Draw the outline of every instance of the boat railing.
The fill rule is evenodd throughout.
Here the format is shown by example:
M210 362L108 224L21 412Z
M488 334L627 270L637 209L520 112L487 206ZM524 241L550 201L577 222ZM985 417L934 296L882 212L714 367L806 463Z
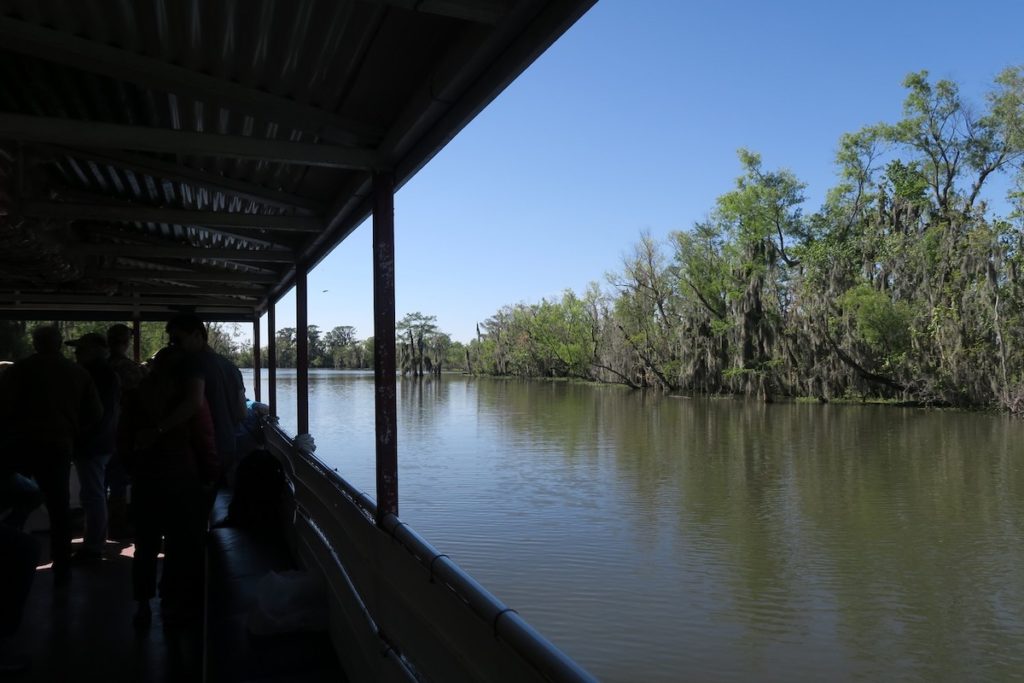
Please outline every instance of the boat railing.
M294 446L291 438L274 424L265 427L268 448L283 461L295 497L295 548L307 566L316 566L323 574L331 592L331 636L345 667L357 680L512 681L578 682L596 680L517 614L394 515L386 515L378 527L375 503L315 456Z

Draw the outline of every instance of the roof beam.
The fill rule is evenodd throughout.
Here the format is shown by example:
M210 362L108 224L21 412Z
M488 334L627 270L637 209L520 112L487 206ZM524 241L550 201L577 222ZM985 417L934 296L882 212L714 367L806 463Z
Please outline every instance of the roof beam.
M206 283L190 287L181 283L161 283L157 284L131 285L121 291L122 295L138 293L144 296L164 295L165 296L191 295L200 296L218 295L239 296L250 298L263 298L267 293L265 287L253 288L246 288L239 285L221 285Z
M101 310L89 305L63 306L59 305L36 305L32 309L0 302L0 320L33 320L37 321L70 320L121 321L132 319L138 319L144 321L164 321L179 313L185 308L193 310L206 321L251 323L254 315L261 309L252 306L236 307L201 306L178 307L156 306L108 306Z
M398 7L408 10L422 13L439 15L483 24L496 25L508 12L508 3L501 0L371 0L377 3Z
M205 305L251 307L258 297L252 296L244 296L235 301L225 299L218 297L156 296L152 297L129 295L114 295L110 296L91 294L57 293L37 294L22 292L0 292L0 302L5 302L26 305L55 304L103 306L110 304L118 304L126 306L145 305L155 305L182 306Z
M0 44L7 50L139 85L143 87L188 97L252 116L257 119L276 122L300 130L314 131L326 140L346 144L362 145L376 142L384 132L375 126L341 117L328 111L223 79L197 72L150 57L15 19L0 18Z
M145 233L132 228L125 229L122 225L108 224L110 225L88 225L81 228L81 235L87 235L91 238L109 238L114 241L129 240L134 244L150 244L155 246L172 245L179 245L190 246L186 243L171 241L179 237ZM232 244L227 248L240 249L282 249L287 250L291 248L290 244L249 235L212 228L199 228L204 231L205 235L199 237L216 236L237 241L237 244ZM193 244L191 246L202 246Z
M163 280L183 282L220 282L227 283L276 284L281 277L273 274L232 271L217 272L213 271L186 271L151 269L103 269L91 268L86 270L86 277L105 278L116 280L129 280L146 282L156 280Z
M286 232L320 232L324 227L320 218L301 216L268 215L241 213L236 212L196 211L155 207L133 204L101 205L36 201L23 204L22 214L36 217L69 220L93 220L98 221L160 223L174 225L220 227L240 229L256 229Z
M155 244L81 243L69 247L69 251L84 255L136 258L165 258L221 260L245 262L294 263L296 253L292 250L274 249L248 249L208 248L175 244L161 245Z
M303 143L233 135L225 135L48 117L35 117L18 114L0 113L0 138L32 143L49 143L74 147L146 151L164 153L251 159L282 163L356 170L369 170L385 167L383 156L372 150L340 147L335 145Z
M297 208L314 213L321 213L325 206L320 202L240 180L143 155L133 154L129 152L85 150L43 145L34 148L54 156L54 161L61 157L69 157L83 161L90 161L164 179L213 190L219 190L258 203L290 209Z

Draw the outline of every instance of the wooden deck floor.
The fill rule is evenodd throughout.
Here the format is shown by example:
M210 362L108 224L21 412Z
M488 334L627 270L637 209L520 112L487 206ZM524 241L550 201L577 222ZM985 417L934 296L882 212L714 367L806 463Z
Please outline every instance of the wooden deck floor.
M145 632L136 632L131 622L135 609L131 587L131 544L108 543L104 560L75 567L70 585L57 590L48 564L37 569L20 631L8 644L8 651L29 655L33 666L27 674L7 680L61 683L94 681L129 682L202 681L202 625L164 628L158 602L154 600L152 626ZM45 552L48 539L42 534L36 536Z

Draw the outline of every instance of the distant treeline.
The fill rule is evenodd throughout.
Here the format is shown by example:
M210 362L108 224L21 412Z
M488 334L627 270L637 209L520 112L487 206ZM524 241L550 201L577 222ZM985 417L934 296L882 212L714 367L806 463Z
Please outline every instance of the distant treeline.
M874 125L841 137L837 157L839 180L817 212L805 214L804 185L788 170L767 170L757 154L741 150L742 175L733 190L720 197L706 220L661 242L643 235L618 272L607 275L610 292L594 284L582 296L567 290L560 300L505 306L480 326L468 354L474 372L498 375L568 377L699 394L747 394L767 400L777 396L895 399L930 404L1024 410L1024 249L1024 185L1021 168L1024 145L1024 68L1010 68L998 76L982 107L967 104L952 81L931 82L926 71L907 76L903 118L895 123ZM996 216L983 199L985 191L997 177L1014 180L1003 216Z
M402 374L418 375L435 374L452 367L461 371L465 364L465 346L451 340L449 335L438 329L435 316L427 316L417 312L407 315L396 323L398 362ZM374 351L374 338L358 339L353 326L337 326L326 332L316 325L308 325L309 366L313 368L368 369L373 367ZM42 323L0 321L0 360L18 359L31 354L31 329L39 324L53 324L59 327L65 340L74 339L88 332L104 334L112 322L59 321ZM251 326L231 323L209 323L208 328L208 342L213 349L231 359L240 367L253 367L253 346L246 334ZM294 368L297 363L297 330L291 326L275 331L277 367ZM141 357L146 360L166 344L163 322L142 322L140 328ZM264 345L261 349L261 365L267 368L268 348Z

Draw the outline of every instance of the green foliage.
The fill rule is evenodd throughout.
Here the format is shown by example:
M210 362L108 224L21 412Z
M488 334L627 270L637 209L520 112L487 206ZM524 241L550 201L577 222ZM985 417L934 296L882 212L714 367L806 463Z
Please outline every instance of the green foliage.
M0 360L16 360L31 354L31 348L26 333L26 323L22 321L16 321L0 320Z
M818 399L911 400L926 404L995 405L1024 413L1024 67L1001 72L982 109L965 102L956 84L919 72L907 76L903 116L897 121L867 126L840 139L837 154L838 180L817 212L805 213L804 185L789 171L768 169L756 152L739 150L741 173L734 188L717 199L708 218L688 230L671 234L666 245L643 233L619 271L607 275L610 291L505 307L484 323L468 349L474 372L540 376L573 376L672 391L808 396ZM985 193L999 174L1017 174L1009 198L1013 211L1005 220L989 214Z
M885 293L862 283L844 293L839 300L840 306L852 319L860 340L875 354L889 358L901 357L910 350L911 335L910 331L914 317L912 309L906 302L894 301Z

